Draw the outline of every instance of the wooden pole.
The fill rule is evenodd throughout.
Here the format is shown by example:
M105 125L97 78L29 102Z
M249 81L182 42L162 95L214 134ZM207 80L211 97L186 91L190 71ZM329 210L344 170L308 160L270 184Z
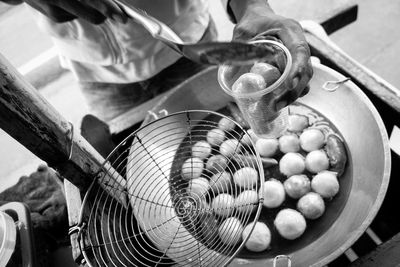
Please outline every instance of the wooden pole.
M20 73L0 54L0 127L11 136L37 156L48 163L48 165L54 168L64 177L79 188L81 191L85 191L98 173L101 171L101 166L105 161L101 155L74 129L73 125L60 115L57 110L48 103L33 86L28 83ZM105 185L104 189L108 192L122 204L127 207L127 200L125 190L125 180L116 172L111 169L102 180L113 186ZM107 165L107 170L111 167Z

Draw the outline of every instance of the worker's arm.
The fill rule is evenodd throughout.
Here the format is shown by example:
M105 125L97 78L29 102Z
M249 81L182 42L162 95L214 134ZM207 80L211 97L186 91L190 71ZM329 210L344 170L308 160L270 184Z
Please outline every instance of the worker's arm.
M233 34L233 39L240 40L247 40L259 34L270 35L274 36L281 40L291 53L293 60L293 66L288 78L289 84L288 101L291 102L301 95L305 93L305 89L313 73L310 58L310 51L301 27L297 21L280 16L274 13L269 5L267 0L230 0L228 3L228 8L231 14L237 22Z

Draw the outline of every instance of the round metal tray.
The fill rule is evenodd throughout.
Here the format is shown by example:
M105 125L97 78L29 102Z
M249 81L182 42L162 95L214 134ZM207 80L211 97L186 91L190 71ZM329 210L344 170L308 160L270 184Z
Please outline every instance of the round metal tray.
M327 264L347 250L362 234L367 228L375 216L383 201L389 181L391 161L387 134L383 122L374 106L362 91L351 80L340 84L336 90L330 91L322 89L328 81L342 81L346 78L337 72L323 65L314 64L314 76L310 83L310 92L304 97L300 98L298 102L318 111L333 123L345 140L348 148L349 164L346 172L342 178L349 180L347 193L345 194L343 203L336 211L335 219L325 226L315 230L311 229L308 238L302 238L296 243L295 248L284 252L291 259L293 266L322 266ZM146 118L144 123L148 123L160 114L176 112L191 109L218 110L224 107L228 101L232 101L231 97L223 92L217 81L217 68L210 68L191 78L174 89L167 95L154 107ZM275 255L266 253L256 258L236 258L230 266L272 266Z

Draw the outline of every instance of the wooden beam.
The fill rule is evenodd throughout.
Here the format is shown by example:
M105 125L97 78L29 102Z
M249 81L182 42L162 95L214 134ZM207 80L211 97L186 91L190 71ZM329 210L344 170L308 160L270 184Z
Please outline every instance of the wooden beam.
M325 31L328 35L344 27L357 20L358 10L358 6L355 4L349 4L337 8L332 10L323 18L319 21L315 21L318 23L323 27Z
M69 180L81 190L86 190L92 182L97 174L102 171L102 163L107 164L104 159L78 132L68 121L59 114L57 110L48 103L33 86L29 84L21 74L0 54L0 127L20 143L59 172L62 176ZM125 185L126 181L115 172L111 171L104 174L102 182L103 188L125 206L127 205L127 201L125 191ZM112 187L107 185L113 183Z
M400 233L393 237L388 241L380 245L374 250L366 255L353 262L350 266L353 267L364 267L387 266L398 266L400 263Z

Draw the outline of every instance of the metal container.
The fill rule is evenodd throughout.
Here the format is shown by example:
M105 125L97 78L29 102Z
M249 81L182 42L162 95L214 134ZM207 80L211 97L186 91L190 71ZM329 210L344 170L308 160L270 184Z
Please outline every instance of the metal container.
M6 213L2 211L0 211L0 266L6 266L12 255L14 251L16 242L16 227L14 221L11 216L10 216Z
M310 82L310 92L297 101L317 111L327 118L337 129L343 137L347 145L349 162L347 169L342 178L346 187L338 197L338 202L330 207L317 226L308 228L304 236L286 246L282 247L282 253L288 256L294 266L322 266L327 264L347 250L365 231L375 216L383 201L389 183L391 160L387 134L383 122L374 106L362 91L350 81L336 83L347 78L328 67L318 64L314 64L314 76ZM217 81L217 68L210 68L188 80L173 90L167 95L151 110L144 123L151 121L160 114L169 113L190 109L217 110L224 107L232 98L221 90ZM252 258L243 255L232 262L230 266L273 266L275 257L279 254L271 255L268 251Z
M5 266L9 263L10 259L13 265L29 266L33 267L37 266L33 236L32 226L29 209L26 205L20 202L10 202L1 206L0 207L0 266Z

